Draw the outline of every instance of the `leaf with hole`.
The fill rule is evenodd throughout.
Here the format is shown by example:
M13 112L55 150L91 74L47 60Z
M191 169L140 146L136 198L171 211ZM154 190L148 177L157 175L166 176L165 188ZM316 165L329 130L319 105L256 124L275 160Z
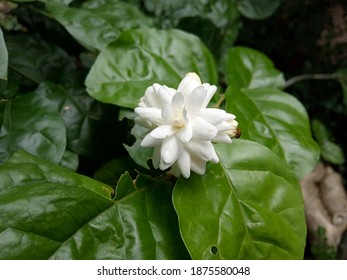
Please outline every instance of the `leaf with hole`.
M173 199L174 206L178 215L181 235L193 259L302 259L306 241L306 228L304 212L304 206L300 187L296 178L288 170L287 166L283 161L267 148L254 142L242 140L235 140L231 145L219 144L214 146L221 161L217 164L208 164L207 173L201 176L194 174L188 179L180 177L174 188Z

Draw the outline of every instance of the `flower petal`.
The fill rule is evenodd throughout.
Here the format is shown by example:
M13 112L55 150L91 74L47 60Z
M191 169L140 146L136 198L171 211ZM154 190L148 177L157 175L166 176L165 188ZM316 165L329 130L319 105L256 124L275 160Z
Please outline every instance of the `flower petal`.
M177 90L178 92L182 92L186 98L187 97L192 93L192 92L195 88L201 85L201 81L199 77L196 73L187 73L185 77L180 83Z
M190 125L186 125L186 126L182 128L176 133L176 137L183 143L190 141L193 135L193 131L191 126Z
M203 119L203 118L202 118L199 117L195 118L192 124L193 132L193 138L203 140L210 140L214 138L217 134L218 133L218 129L214 126Z
M146 135L141 142L141 146L146 147L152 147L156 146L161 143L162 140L160 139L155 138L151 136L150 132L149 134Z
M202 160L202 159L191 155L191 164L190 166L191 170L198 174L202 175L205 174L206 170L206 161Z
M182 93L181 92L177 92L173 97L172 100L172 106L180 110L184 107L184 103L185 99Z
M207 93L206 89L202 86L199 86L195 88L188 97L186 103L186 105L189 111L190 106L195 106L201 108L202 104L203 104Z
M169 137L165 139L164 139L162 143L161 152L161 157L160 168L163 170L167 168L173 164L177 159L178 158L182 148L181 147L176 138L177 137Z
M140 117L157 125L159 125L162 121L161 110L157 108L148 108L139 107L135 108L135 113Z
M175 134L176 130L172 125L162 125L150 132L150 134L151 136L156 139L163 139L174 134Z
M226 121L224 121L220 122L220 123L216 125L216 129L217 127L218 131L222 132L220 131L226 131L231 129L232 128L232 124L231 123Z
M205 120L214 125L215 125L221 122L225 119L227 114L226 113L224 110L211 108L205 108L200 110L200 116L204 118Z
M190 142L184 145L184 146L190 153L196 157L203 159L204 161L208 161L212 159L214 155L214 148L211 142L209 141L190 141Z
M180 175L181 173L184 178L189 178L190 174L190 162L191 162L189 153L183 149L177 160L174 165L179 171Z
M151 86L146 89L145 94L141 101L147 106L145 107L155 107L159 108L160 106L159 102L158 101L157 96L156 94L153 86ZM140 107L140 104L139 105Z
M159 88L158 95L161 101L161 105L167 104L171 104L172 99L174 95L174 93L166 86L162 86Z
M177 110L170 104L167 104L163 106L161 114L163 121L167 124L172 123L172 121L176 118L177 114Z
M232 143L232 141L230 137L231 136L228 136L226 132L220 132L222 133L218 133L216 137L212 139L212 142L217 143L224 143L228 144Z
M208 104L214 95L217 90L217 87L213 85L207 84L209 83L205 83L202 85L206 88L207 92L204 102L202 105L203 108L206 108Z

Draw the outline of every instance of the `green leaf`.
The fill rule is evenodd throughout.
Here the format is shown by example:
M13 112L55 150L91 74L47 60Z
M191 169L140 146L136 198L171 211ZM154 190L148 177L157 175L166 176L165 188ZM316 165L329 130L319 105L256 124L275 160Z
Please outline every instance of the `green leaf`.
M1 173L0 190L1 191L14 187L19 187L23 185L37 182L38 183L44 183L45 181L64 185L70 188L74 187L77 188L82 188L107 198L110 198L113 192L113 189L103 183L94 180L86 176L80 175L68 169L50 163L45 160L36 157L20 150L15 153L8 161L0 166ZM52 191L54 189L48 189L48 191Z
M285 84L285 81L282 73L276 69L270 59L262 53L252 49L244 47L234 47L228 53L226 68L226 81L228 85L231 85L237 88L283 88Z
M135 169L140 171L139 168L129 156L124 156L126 157L120 157L106 163L94 173L93 177L97 180L109 184L107 185L116 186L119 179L125 172L127 172L135 177L137 174L135 171Z
M46 3L52 3L50 2L61 3L67 5L71 3L74 0L11 0L14 2L33 2L38 1Z
M239 123L242 134L242 138L258 142L266 146L287 162L298 178L302 178L312 170L316 164L319 157L319 148L316 142L312 138L307 114L305 108L295 97L275 89L234 89L230 86L226 92L226 97L227 103L226 107L228 112L235 114Z
M128 152L129 154L137 164L147 169L149 169L148 161L152 158L152 156L154 148L150 147L142 147L141 144L143 137L148 131L148 129L141 126L135 123L130 133L136 137L136 141L134 142L132 146L127 145L125 144L124 146Z
M342 165L345 161L345 159L343 151L341 147L334 143L328 140L329 141L325 141L320 145L321 151L321 155L324 160L330 163L338 165Z
M0 166L0 259L177 259L189 257L178 232L177 217L171 203L172 186L156 180L147 185L141 184L136 190L130 176L122 176L121 182L123 189L134 188L130 194L123 192L123 197L117 201L110 198L112 189L101 183L63 168L47 164L30 156L21 153L15 155L15 159Z
M147 11L151 13L157 25L164 29L173 28L177 28L196 35L203 41L217 58L221 58L218 64L218 69L223 69L224 61L224 55L227 49L229 49L236 39L241 26L240 13L237 8L235 0L215 0L211 1L201 0L192 0L188 1L184 0L169 1L165 0L145 0L144 5Z
M181 80L187 72L195 72L202 78L203 82L208 82L212 84L217 84L217 73L214 59L209 51L198 37L178 30L160 30L145 28L127 31L122 34L117 41L110 44L98 57L95 63L91 69L86 79L87 90L91 96L102 102L110 103L125 107L134 108L138 105L139 98L143 96L146 88L154 83L159 83L171 87L176 88Z
M4 110L0 112L1 118L3 120L0 132L0 162L5 162L16 150L22 149L56 164L60 162L64 153L66 145L66 133L64 124L58 113L45 105L46 101L34 93L30 93L5 102Z
M306 228L304 212L304 206L300 187L295 177L288 169L285 163L270 150L254 142L242 140L235 140L231 145L219 144L214 146L220 159L220 164L208 164L207 173L201 176L194 174L188 179L180 177L176 184L173 194L174 206L178 214L181 235L193 259L302 259L306 240Z
M83 87L68 85L58 85L50 82L40 83L40 86L36 89L36 93L44 99L48 101L47 105L53 109L58 111L63 119L66 127L67 139L67 145L70 150L86 157L107 160L119 155L122 150L127 127L121 122L117 122L118 109L114 106L107 104L103 104L97 101L88 95Z
M315 138L319 144L321 149L321 155L324 160L330 163L338 165L343 164L345 160L343 151L340 146L339 146L331 141L330 140L330 134L328 130L324 124L315 118L312 122L312 128L313 134Z
M281 1L282 0L237 0L237 6L242 15L250 19L258 20L263 19L264 19L271 16L276 10L280 5Z
M315 119L313 120L312 121L312 131L314 136L318 143L322 143L330 139L330 134L326 127L323 123L316 119Z
M7 81L7 77L8 59L8 54L5 42L3 35L2 29L0 27L0 95L2 95L2 91L5 89Z
M73 68L72 61L66 52L60 48L54 45L52 45L41 39L40 36L33 34L24 35L16 35L6 36L6 42L9 54L9 69L20 77L16 81L21 84L30 85L37 84L46 80L57 81L61 78L61 74L64 70Z
M72 8L61 4L53 3L47 3L47 8L53 17L62 24L73 37L75 37L78 42L87 48L92 49L102 50L111 42L117 39L123 31L145 25L151 25L150 20L146 17L134 6L130 4L115 0L108 1L100 0L91 0L86 2L80 8Z
M62 159L59 164L61 166L65 167L74 171L76 171L78 167L79 162L79 158L78 154L71 151L67 149L65 149Z

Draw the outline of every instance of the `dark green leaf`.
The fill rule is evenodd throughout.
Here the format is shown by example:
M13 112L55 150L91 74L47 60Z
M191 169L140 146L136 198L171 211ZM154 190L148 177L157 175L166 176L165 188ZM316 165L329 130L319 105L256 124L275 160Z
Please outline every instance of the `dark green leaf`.
M286 161L295 174L300 178L304 176L313 169L316 164L319 157L319 148L315 141L311 137L310 127L306 111L302 104L294 97L278 90L272 89L234 89L230 87L226 91L227 106L226 104L227 111L231 112L236 115L238 121L242 132L242 138L258 142L266 146Z
M312 128L313 134L315 138L319 144L321 149L321 155L324 160L330 163L339 165L344 163L344 154L342 149L336 144L331 141L330 140L331 137L329 132L325 125L323 123L316 119L315 118L312 122Z
M83 156L95 158L111 159L118 155L122 152L124 139L127 127L121 122L117 122L118 109L114 106L107 104L103 104L90 97L86 92L84 88L68 85L70 86L57 85L53 83L47 82L41 84L36 90L37 94L49 101L47 105L59 112L65 123L67 134L67 144L69 149Z
M76 40L89 49L103 50L109 43L117 39L124 30L135 28L144 25L151 25L150 20L143 15L136 7L130 4L115 0L108 1L100 0L91 0L86 2L80 8L72 8L64 5L53 3L48 3L47 8L54 18L61 23Z
M66 146L66 133L63 121L57 112L46 106L46 101L34 93L30 93L16 98L12 100L7 100L4 109L0 113L3 120L0 132L0 161L4 162L17 150L22 149L47 160L54 163L60 163Z
M257 20L266 18L272 15L280 5L281 1L282 0L237 0L237 6L242 15L250 19L252 19Z
M77 170L79 162L79 158L77 153L71 152L70 150L66 149L65 150L62 159L59 164L60 165L67 168L72 170L75 171Z
M77 174L75 172L48 162L42 159L40 159L23 151L17 151L7 162L0 166L1 173L0 180L0 191L14 187L19 187L22 185L29 184L32 182L44 183L45 181L64 185L70 188L74 187L77 188L82 188L107 198L111 197L113 192L112 188L102 183L85 176ZM53 189L47 190L52 191Z
M208 164L206 175L199 176L194 173L189 179L179 178L174 190L173 197L174 206L178 214L181 234L186 245L193 259L302 259L306 240L306 227L304 213L304 205L299 184L284 162L267 148L254 142L242 140L236 140L230 145L219 144L215 146L220 159L220 164Z
M2 29L0 27L0 95L1 97L2 93L6 86L7 78L8 58L8 54L5 42L3 35Z
M231 48L228 54L226 66L226 80L227 84L238 88L284 88L285 82L282 73L275 68L271 60L263 54L253 49L242 47Z
M199 0L193 0L189 1L181 0L172 1L160 0L145 0L144 3L147 10L155 15L156 19L162 27L176 27L181 20L185 18L190 18L197 17L210 20L216 27L223 27L227 25L229 20L234 20L238 15L235 2L234 0L215 0L211 1Z
M147 10L154 15L154 19L161 28L177 28L196 35L206 44L215 56L219 58L223 55L223 57L218 64L218 69L223 69L224 61L224 53L235 41L241 26L240 21L240 13L237 8L235 0L214 0L210 1L200 0L193 0L189 1L183 0L170 1L162 0L145 0L144 3Z
M32 35L16 35L6 36L6 42L9 54L9 69L18 75L18 83L25 84L37 84L45 80L59 81L61 74L65 69L73 68L72 61L66 52L60 48L54 45L52 45L42 40L39 36L30 34Z
M322 143L330 139L330 134L329 132L323 123L316 119L315 118L312 122L312 131L314 136L318 143Z
M137 175L134 169L138 170L138 166L134 163L134 161L128 156L124 157L120 157L111 161L110 161L105 164L95 172L93 177L97 180L109 184L107 185L116 186L119 179L125 172L129 172L131 175L135 176Z
M181 80L187 72L195 72L202 78L203 82L208 82L214 84L217 82L217 73L214 59L208 50L200 40L200 39L194 36L178 30L158 30L146 28L140 28L140 29L128 31L123 33L118 40L110 44L98 57L87 77L86 82L87 89L90 95L103 102L110 103L125 107L134 108L138 105L139 98L143 96L146 88L154 83L158 83L176 88Z
M152 180L151 184L139 186L128 195L124 191L122 199L116 200L110 199L112 189L99 182L77 174L64 168L46 164L42 161L21 153L0 167L0 259L153 259L176 259L188 257L178 231L177 217L171 203L172 186L162 182ZM135 188L130 176L122 176L120 183L123 189Z

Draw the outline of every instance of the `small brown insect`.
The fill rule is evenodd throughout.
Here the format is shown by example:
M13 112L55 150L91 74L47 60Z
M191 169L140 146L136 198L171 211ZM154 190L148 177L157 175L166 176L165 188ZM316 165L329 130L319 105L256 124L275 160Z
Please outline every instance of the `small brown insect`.
M240 138L241 134L241 129L237 127L236 130L235 136L233 137L237 138Z

